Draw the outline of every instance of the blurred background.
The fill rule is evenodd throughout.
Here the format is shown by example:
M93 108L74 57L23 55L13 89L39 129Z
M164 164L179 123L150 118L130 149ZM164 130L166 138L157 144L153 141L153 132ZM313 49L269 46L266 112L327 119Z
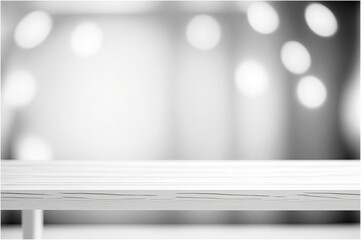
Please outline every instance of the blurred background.
M51 161L62 160L116 160L231 159L235 160L266 159L360 159L360 99L360 2L196 2L30 2L1 2L1 100L1 158L8 160L14 159ZM359 212L135 212L45 211L45 223L292 223L359 223ZM19 211L2 211L2 224L20 223Z

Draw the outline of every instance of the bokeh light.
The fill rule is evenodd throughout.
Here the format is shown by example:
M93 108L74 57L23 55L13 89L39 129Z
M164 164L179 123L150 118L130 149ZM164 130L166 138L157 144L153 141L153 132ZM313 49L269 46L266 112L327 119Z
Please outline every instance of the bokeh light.
M237 67L235 77L236 85L239 91L244 95L248 97L254 97L259 96L264 93L267 88L269 84L269 78L267 73L261 64L256 61L252 60L246 60Z
M83 22L76 27L72 34L70 39L70 43L71 47L76 55L80 57L90 57L96 54L101 48L103 44L103 34L98 24L91 22Z
M14 39L17 45L22 48L27 49L33 48L41 44L48 36L52 28L52 19L48 13L41 11L35 11L28 14L23 18L21 20L16 27L14 34Z
M313 3L309 5L308 5L305 12L305 17L307 24L312 31L316 34L323 37L329 37L335 34L337 30L338 26L336 18L334 14L325 6L319 3Z
M254 30L262 34L269 34L273 32L278 28L279 24L279 17L277 13L273 7L268 3L262 2L257 2L250 5L247 9L247 15L249 23Z
M35 95L37 89L35 80L31 73L27 71L23 70L18 70L11 73L5 80L3 90L3 102L7 107L14 108L20 108L25 106L31 102Z
M325 101L327 97L327 92L326 88L322 82L317 78L313 76L307 76L302 78L299 82L297 86L297 96L301 104L308 108L317 108L321 106Z
M295 74L300 74L306 72L309 68L311 64L311 57L309 51L301 43L294 41L289 41L282 46L281 53L281 59L283 64L286 68L286 69Z
M221 27L216 19L208 15L199 15L190 20L187 26L186 32L186 36L190 44L194 47L203 50L209 50L216 47L220 41L221 37Z
M49 160L53 158L52 150L51 149L49 145L42 139L36 136L28 134L24 135L22 135L16 142L14 151L15 159L26 160Z

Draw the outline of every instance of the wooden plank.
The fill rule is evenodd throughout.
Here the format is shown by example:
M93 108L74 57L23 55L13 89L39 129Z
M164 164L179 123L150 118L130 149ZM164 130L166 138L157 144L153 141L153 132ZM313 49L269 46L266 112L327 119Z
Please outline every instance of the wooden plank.
M177 161L126 161L122 162L106 161L99 162L79 161L55 161L47 162L25 161L2 161L2 205L3 209L88 210L271 210L360 210L359 167L359 161L309 161L305 160L271 161Z

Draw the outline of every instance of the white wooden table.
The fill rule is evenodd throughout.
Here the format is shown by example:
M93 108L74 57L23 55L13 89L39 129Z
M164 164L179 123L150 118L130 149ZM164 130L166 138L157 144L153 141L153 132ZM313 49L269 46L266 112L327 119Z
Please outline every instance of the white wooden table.
M96 162L74 161L54 161L44 162L16 161L2 161L1 190L2 210L23 210L22 219L24 238L41 238L42 220L42 210L360 210L360 161L316 161L302 160L272 161L180 161L176 160L162 161L108 161Z

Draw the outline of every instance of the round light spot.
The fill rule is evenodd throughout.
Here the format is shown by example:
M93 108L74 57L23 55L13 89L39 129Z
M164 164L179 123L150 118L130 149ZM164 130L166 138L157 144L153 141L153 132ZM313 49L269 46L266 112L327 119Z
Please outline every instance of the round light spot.
M26 160L48 160L52 159L52 152L50 147L45 141L38 137L30 135L24 135L19 138L16 143L15 148L14 155L15 153L15 159Z
M327 92L325 87L323 83L317 78L313 76L306 76L300 80L297 86L297 96L299 101L305 106L309 108L317 108L321 106L325 101L327 96Z
M23 70L19 70L13 72L5 79L3 91L3 100L5 105L11 108L20 108L25 106L31 102L34 97L36 93L36 83L32 75L27 71Z
M206 15L199 15L195 17L188 23L186 31L186 36L190 44L194 47L203 50L208 50L216 47L220 41L221 37L221 29L219 24L216 19L210 16Z
M286 69L295 74L299 74L303 73L308 70L311 64L311 57L308 51L301 43L294 41L289 41L282 46L281 53L281 60Z
M332 12L328 8L321 4L317 3L313 3L309 5L308 5L305 12L305 17L307 24L312 31L316 34L323 37L329 37L335 34L337 30L338 26L336 18Z
M249 23L254 30L262 34L269 34L273 32L278 28L279 24L279 17L277 13L273 7L270 4L262 2L257 2L250 5L247 9L247 16Z
M20 21L16 27L14 34L14 39L17 45L22 48L27 49L33 48L39 45L46 39L50 32L52 27L52 20L49 14L45 12L41 11L35 11L28 14Z
M73 32L70 39L70 43L71 47L75 53L77 55L81 57L89 57L95 55L99 51L102 46L103 42L103 34L100 28L96 23L90 22L85 22L78 25Z
M243 62L238 66L236 70L235 77L236 85L239 91L244 95L248 97L255 97L260 95L265 92L267 88L269 83L269 79L267 73L262 66L257 62L252 60L248 60Z

